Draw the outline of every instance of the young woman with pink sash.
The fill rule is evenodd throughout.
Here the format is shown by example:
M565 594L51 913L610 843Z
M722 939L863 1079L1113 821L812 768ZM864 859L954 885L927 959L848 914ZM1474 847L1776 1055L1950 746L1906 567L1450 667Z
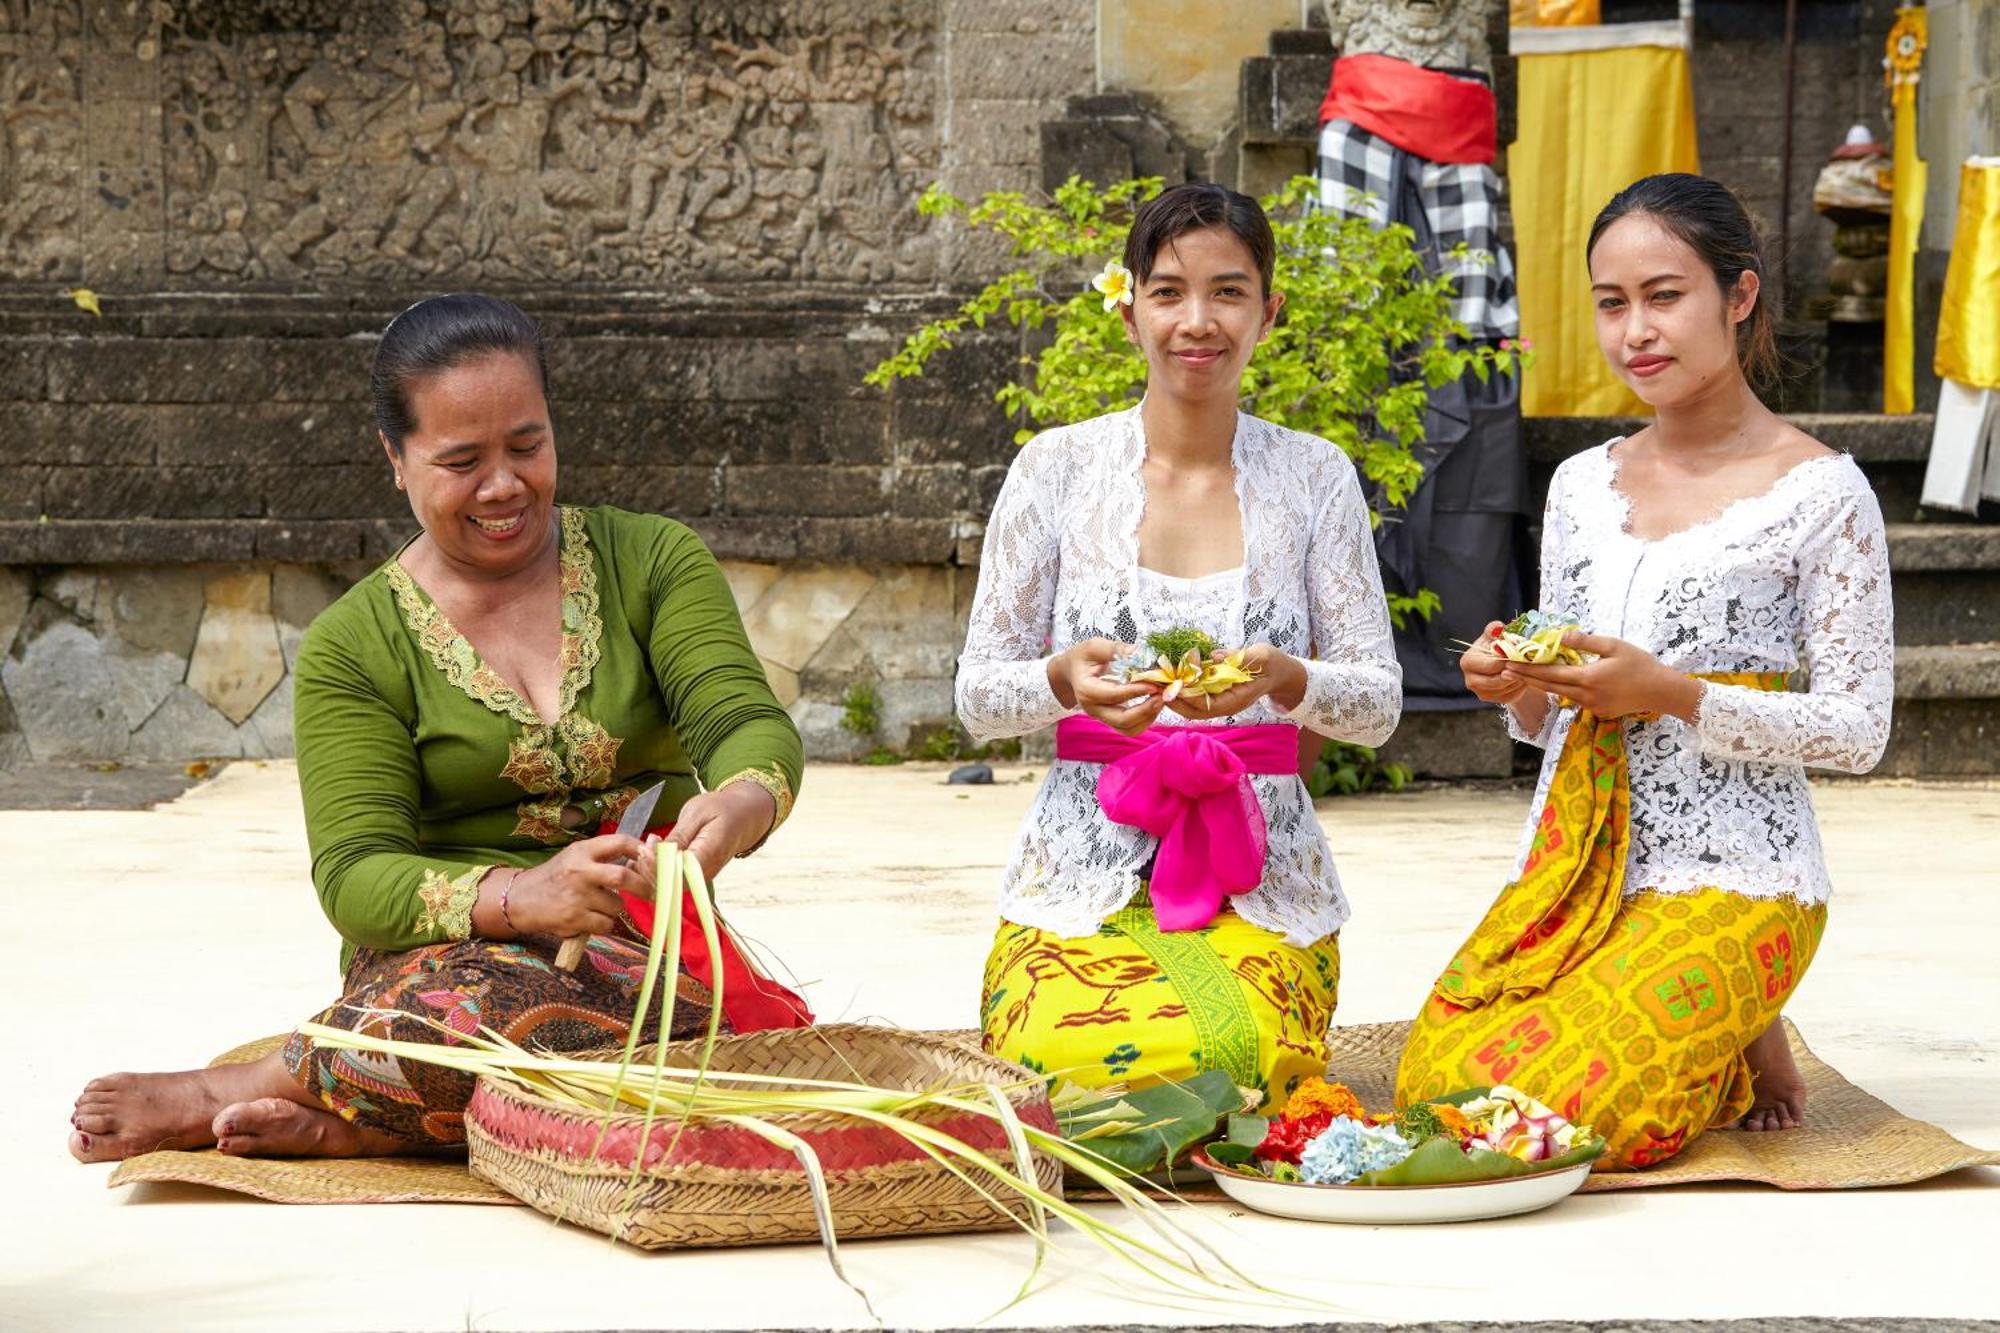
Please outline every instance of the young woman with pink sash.
M1360 481L1352 462L1333 444L1239 412L1240 377L1284 301L1271 287L1275 243L1256 202L1212 184L1174 187L1140 209L1127 244L1123 321L1149 366L1141 405L1038 435L1015 458L990 521L956 689L960 720L981 741L1056 728L1056 756L1018 835L1002 884L999 924L986 969L982 1013L987 1050L1083 1086L1142 1085L1220 1068L1276 1106L1304 1076L1323 1072L1338 983L1338 933L1349 913L1332 858L1298 771L1300 730L1373 745L1387 738L1400 716L1400 679ZM1195 628L1242 657L1253 678L1205 700L1122 679L1116 667L1155 631Z

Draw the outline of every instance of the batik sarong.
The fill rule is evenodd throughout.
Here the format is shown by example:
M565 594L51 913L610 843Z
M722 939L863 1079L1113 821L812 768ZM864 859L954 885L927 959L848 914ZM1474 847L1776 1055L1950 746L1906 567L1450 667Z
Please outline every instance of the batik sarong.
M1743 1050L1776 1019L1818 949L1827 909L1788 898L1753 899L1726 889L1727 866L1717 866L1719 885L1684 894L1623 893L1629 830L1629 781L1622 721L1599 719L1586 711L1573 720L1519 878L1507 886L1432 988L1403 1051L1396 1087L1399 1106L1471 1086L1507 1082L1604 1135L1609 1145L1596 1170L1632 1170L1669 1158L1711 1127L1735 1121L1753 1105L1752 1078ZM1719 683L1782 689L1782 673L1705 675Z
M988 1052L1045 1074L1092 1088L1121 1083L1137 1088L1221 1068L1241 1086L1263 1092L1265 1110L1275 1111L1304 1077L1324 1074L1340 973L1337 935L1301 949L1225 909L1200 928L1162 933L1144 891L1090 936L1067 938L1017 923L1001 922L986 966L982 1006L983 1045Z
M522 1046L560 1054L621 1045L627 1036L646 962L647 946L625 938L593 935L574 973L553 966L559 940L535 938L510 941L474 939L391 953L360 949L348 969L344 997L315 1020L321 1024L398 1040L452 1044L486 1026ZM423 1146L453 1145L464 1141L463 1112L473 1092L474 1076L425 1062L355 1051L322 1048L295 1032L283 1051L288 1070L331 1111L359 1126ZM706 1033L711 997L708 988L683 972L679 977L672 1038L692 1038ZM653 1041L658 1033L657 991L641 1037ZM672 969L663 969L660 986L673 983Z

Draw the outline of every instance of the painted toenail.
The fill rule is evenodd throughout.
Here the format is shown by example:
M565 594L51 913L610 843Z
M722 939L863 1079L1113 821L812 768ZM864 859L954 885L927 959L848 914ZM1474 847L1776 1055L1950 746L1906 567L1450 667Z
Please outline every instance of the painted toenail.
M92 1144L92 1140L90 1135L85 1133L80 1135L81 1145L85 1151L90 1151Z

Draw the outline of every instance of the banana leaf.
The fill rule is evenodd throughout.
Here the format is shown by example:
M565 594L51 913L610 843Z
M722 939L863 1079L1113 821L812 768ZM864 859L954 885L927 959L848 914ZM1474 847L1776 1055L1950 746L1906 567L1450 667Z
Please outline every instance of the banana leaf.
M1263 1142L1269 1131L1270 1118L1256 1115L1236 1114L1229 1116L1227 1124L1227 1143L1254 1148Z
M1058 1112L1058 1127L1065 1137L1098 1156L1113 1168L1134 1174L1160 1170L1182 1157L1190 1149L1213 1135L1221 1118L1243 1106L1243 1096L1227 1072L1212 1069L1180 1083L1165 1083L1123 1094L1099 1103L1088 1103ZM1133 1130L1104 1134L1101 1129L1121 1122L1092 1114L1116 1102L1140 1113L1131 1119Z
M1203 1150L1211 1160L1218 1164L1238 1168L1247 1168L1256 1174L1254 1150L1267 1135L1270 1119L1260 1116L1234 1113L1228 1117L1225 1138L1206 1145Z

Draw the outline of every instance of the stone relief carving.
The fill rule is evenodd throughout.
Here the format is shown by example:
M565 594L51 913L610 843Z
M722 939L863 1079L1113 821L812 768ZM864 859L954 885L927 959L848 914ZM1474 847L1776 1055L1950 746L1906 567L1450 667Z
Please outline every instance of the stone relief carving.
M390 0L358 6L329 0L186 0L154 6L165 143L165 280L601 282L786 278L854 283L932 276L936 253L913 199L938 168L937 0ZM80 142L79 5L0 0L0 278L44 277L74 258Z
M0 0L0 273L27 279L74 278L80 270L78 177L82 169L81 15L76 5L42 3L37 0Z

